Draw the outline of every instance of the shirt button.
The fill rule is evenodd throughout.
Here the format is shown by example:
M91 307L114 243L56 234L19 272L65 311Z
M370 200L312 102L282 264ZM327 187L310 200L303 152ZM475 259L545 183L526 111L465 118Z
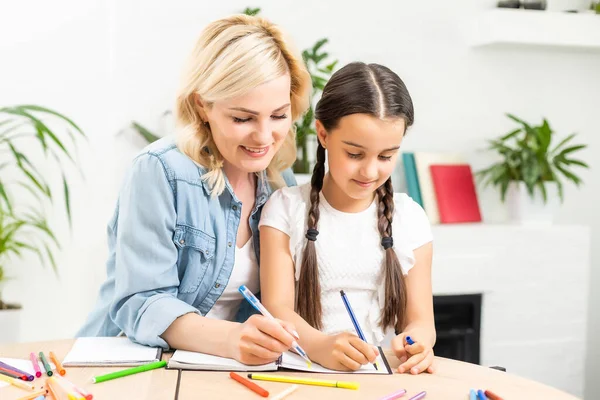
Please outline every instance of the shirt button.
M252 218L254 220L256 220L256 215L253 215Z
M228 247L231 247L232 246L232 242L228 242Z
M217 282L215 285L215 288L219 288L220 286L219 282L218 284Z
M209 253L209 251L207 250L205 250L205 254L208 255Z
M232 209L235 211L237 210L237 205L233 205Z
M185 240L183 239L182 239L178 242L182 245L186 244L185 243Z

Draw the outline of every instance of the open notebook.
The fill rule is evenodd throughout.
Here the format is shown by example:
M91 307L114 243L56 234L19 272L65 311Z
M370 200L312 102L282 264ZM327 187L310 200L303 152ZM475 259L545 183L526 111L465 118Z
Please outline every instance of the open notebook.
M180 350L176 350L168 363L168 368L191 370L234 371L276 371L282 369L320 373L347 373L328 369L314 363L309 368L303 358L290 351L283 353L281 357L276 361L271 363L256 366L246 365L235 360L201 353ZM393 374L381 348L379 348L379 355L376 361L378 367L377 371L372 364L363 365L359 370L350 373L367 374Z
M63 360L63 365L66 367L83 366L81 367L94 366L135 366L151 362L160 361L162 354L162 349L145 346L135 343L126 337L81 337L76 340L71 350Z

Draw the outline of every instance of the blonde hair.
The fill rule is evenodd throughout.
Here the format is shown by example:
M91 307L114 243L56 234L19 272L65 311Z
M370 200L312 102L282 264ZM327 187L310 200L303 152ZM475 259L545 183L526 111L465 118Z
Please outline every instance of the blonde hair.
M212 195L220 195L225 188L225 178L222 169L223 159L214 142L209 126L203 123L196 106L196 96L199 95L203 102L209 107L216 101L228 99L242 95L261 84L289 73L291 78L291 114L292 122L296 120L308 109L311 78L301 58L297 57L279 27L260 17L241 15L236 15L213 22L206 27L199 38L184 70L181 87L177 97L176 108L176 117L179 133L178 148L196 162L208 170L201 178L209 183ZM281 172L293 164L296 157L295 129L293 124L281 147L267 168L267 177L275 189L284 185Z

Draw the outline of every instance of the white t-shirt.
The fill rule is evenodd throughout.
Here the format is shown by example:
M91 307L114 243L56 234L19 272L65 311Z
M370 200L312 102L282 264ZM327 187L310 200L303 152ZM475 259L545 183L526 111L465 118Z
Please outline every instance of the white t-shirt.
M324 333L335 334L346 331L356 332L340 295L340 290L344 290L368 342L374 344L380 344L385 335L379 324L385 302L384 267L385 255L377 225L377 198L366 210L356 213L347 213L336 210L327 202L321 192L319 206L320 216L317 228L319 233L315 243L318 263ZM303 251L306 243L307 215L310 204L310 183L300 186L283 188L272 194L263 210L259 226L271 226L290 236L289 246L295 267L295 280L299 280ZM424 210L405 193L394 194L394 214L392 229L395 250L400 262L402 270L405 276L415 263L413 250L431 241L432 237L430 225Z
M243 297L237 289L242 285L246 285L251 292L256 293L259 291L259 270L253 245L252 236L250 238L242 248L235 248L235 258L233 270L228 282L222 294L207 314L206 317L216 319L234 321Z

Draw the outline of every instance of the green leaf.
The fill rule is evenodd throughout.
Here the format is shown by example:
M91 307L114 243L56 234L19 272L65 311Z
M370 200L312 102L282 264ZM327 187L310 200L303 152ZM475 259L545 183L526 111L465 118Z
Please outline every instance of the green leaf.
M64 193L65 209L66 209L69 226L71 229L72 227L72 218L70 204L70 193L68 184L65 176L63 171L62 175L63 189Z
M261 9L262 8L253 8L247 7L242 13L250 16L254 16L260 13Z
M12 213L13 209L12 204L9 198L4 185L2 181L0 179L0 196L4 201L8 208L8 211ZM0 207L1 209L1 205Z
M500 141L504 142L505 141L511 138L512 138L522 131L522 128L518 128L500 138Z
M567 154L583 149L587 147L587 145L576 145L567 148L561 151L558 156L563 156L563 157Z
M316 42L312 49L313 54L316 54L322 46L326 44L328 41L328 39L326 38L322 38Z
M132 123L132 127L149 143L155 142L156 141L160 139L160 137L156 135L140 124L134 121Z
M570 165L577 165L585 168L589 168L589 165L586 163L582 161L574 159L566 159L565 157L564 162L565 164Z
M573 182L578 186L579 186L582 181L581 180L581 179L574 174L564 168L559 165L555 165L558 170L567 178Z
M331 73L336 66L338 62L338 60L336 60L326 66L325 68Z
M50 109L43 107L35 105L23 105L19 107L21 108L33 111L38 111L46 113L51 114L66 122L78 132L82 136L87 139L87 137L81 128L74 122L69 118L62 114Z
M562 140L552 151L554 153L558 151L561 147L571 140L576 136L576 133L572 133Z

